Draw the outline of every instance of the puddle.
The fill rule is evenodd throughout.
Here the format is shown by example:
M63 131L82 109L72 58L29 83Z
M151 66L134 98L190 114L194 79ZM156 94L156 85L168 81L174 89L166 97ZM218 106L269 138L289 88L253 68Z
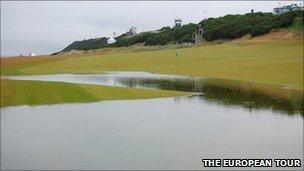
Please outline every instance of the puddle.
M202 167L201 158L295 158L303 160L303 118L299 115L286 115L270 109L249 110L242 107L222 105L213 100L209 100L196 96L191 97L163 98L144 100L127 100L105 101L82 104L43 105L34 107L26 106L10 107L1 109L1 165L3 170L83 170L120 170L124 169L135 170L149 169L154 170L179 170L210 169Z
M187 77L135 72L111 72L111 73L91 75L73 75L69 74L32 76L16 76L8 78L19 80L59 81L63 82L146 88L195 92L193 96L168 98L159 98L144 100L126 100L102 101L93 103L6 107L1 109L1 169L6 170L139 170L147 169L152 170L194 170L211 169L202 167L201 158L272 158L282 158L303 159L303 108L302 92L282 88L277 86L216 79L202 79Z
M125 87L144 88L149 88L167 90L172 90L192 92L200 93L199 97L205 100L213 101L225 105L232 105L241 106L250 110L255 109L269 109L276 110L283 113L290 114L300 114L304 115L303 108L303 91L291 89L287 89L282 86L267 84L263 84L251 82L229 80L221 79L180 76L156 74L145 72L110 72L102 74L91 74L79 75L69 74L47 75L23 76L9 76L8 79L21 80L53 81L59 82L78 83Z

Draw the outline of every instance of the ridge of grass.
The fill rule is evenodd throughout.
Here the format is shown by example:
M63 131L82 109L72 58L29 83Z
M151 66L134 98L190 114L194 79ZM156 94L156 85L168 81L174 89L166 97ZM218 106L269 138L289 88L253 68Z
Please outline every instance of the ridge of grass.
M270 35L257 39L234 41L218 44L203 45L196 47L177 49L143 50L128 48L110 48L76 54L64 54L52 56L36 57L30 57L1 58L1 76L8 75L33 75L42 74L83 73L97 73L109 71L145 71L162 74L169 74L219 78L231 80L251 81L253 82L274 84L291 89L296 89L303 92L303 40L269 40ZM74 84L25 81L1 80L1 107L26 104L31 105L82 102L91 102L101 100L130 99L140 99L147 98L177 96L187 94L184 92L180 92L127 88ZM289 33L287 32L281 36L289 37ZM275 32L272 37L281 33Z
M55 82L33 81L29 81L11 80L1 79L1 100L0 107L23 105L38 105L47 104L70 103L75 103L94 102L104 100L111 100L134 99L144 99L160 97L164 97L181 96L189 94L188 92L169 91L149 89L141 89L122 87L115 87L96 85L79 84Z
M146 71L156 73L208 77L212 77L237 80L286 85L298 89L303 89L303 41L242 41L240 42L231 42L215 45L178 49L170 49L151 51L145 51L133 52L125 50L114 53L78 56L71 55L62 60L50 60L34 66L19 68L18 71L23 73L32 75L39 74L81 73L92 73L110 71ZM5 68L9 68L14 71L15 66L12 65ZM4 72L10 75L15 74L12 72Z

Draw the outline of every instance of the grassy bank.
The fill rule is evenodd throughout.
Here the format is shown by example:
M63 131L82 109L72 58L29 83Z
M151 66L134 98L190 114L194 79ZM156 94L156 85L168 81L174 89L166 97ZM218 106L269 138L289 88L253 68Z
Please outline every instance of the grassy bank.
M207 77L213 77L236 80L254 81L263 83L284 84L297 89L303 89L303 43L301 40L287 41L280 41L256 40L254 41L237 41L213 45L203 45L198 47L178 49L152 50L141 51L129 49L105 49L90 53L64 56L48 57L34 61L37 58L25 60L24 58L20 59L2 59L1 64L1 75L28 74L45 74L68 73L82 73L124 70L133 71L146 71L158 73L196 76ZM18 60L22 61L19 64Z
M24 105L56 104L59 103L71 103L75 102L79 103L86 102L91 102L103 100L130 99L143 99L159 97L179 96L185 95L189 94L185 92L169 91L158 90L144 89L126 88L120 87L113 87L96 85L76 84L51 82L29 81L3 80L1 80L1 107L9 106Z
M167 74L187 75L205 77L214 77L232 80L240 80L264 83L269 83L303 91L303 40L284 40L290 36L289 33L276 32L270 35L263 36L249 40L237 40L220 44L208 43L195 47L176 49L166 48L164 49L156 47L152 48L131 47L127 48L109 48L72 54L65 54L53 56L37 57L31 57L1 58L1 75L23 75L46 74L73 73L92 73L108 71L144 71ZM138 99L158 97L178 96L187 94L184 92L180 92L142 89L124 88L78 84L60 83L49 82L1 80L1 106L9 106L26 104L31 105L63 103L82 102L90 102L102 100L123 99Z

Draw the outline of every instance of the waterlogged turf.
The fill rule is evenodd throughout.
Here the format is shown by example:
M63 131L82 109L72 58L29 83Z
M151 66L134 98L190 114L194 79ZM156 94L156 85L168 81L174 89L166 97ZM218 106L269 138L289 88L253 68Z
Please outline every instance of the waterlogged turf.
M177 49L157 49L149 50L149 48L110 48L91 51L70 55L66 54L62 55L38 57L27 57L1 58L1 75L30 75L49 74L72 73L101 73L107 71L145 71L163 74L182 75L205 77L219 78L231 80L238 80L272 84L289 89L293 89L302 91L303 87L303 41L266 41L236 41L219 44L203 44L197 47ZM1 80L1 106L6 106L28 104L32 105L77 102L86 102L111 99L130 99L159 97L178 96L185 93L161 91L162 90L143 90L128 88L119 88L100 86L93 86L57 83L36 82L24 81L5 81Z
M287 85L290 88L303 89L303 41L240 41L238 42L232 42L215 45L210 45L188 48L179 49L149 50L138 51L131 48L102 49L95 52L89 52L80 54L39 58L31 58L1 59L1 75L26 75L70 73L92 73L108 71L145 71L166 74L184 75L206 77L212 77L236 80L240 80Z
M113 87L97 85L76 84L68 83L49 82L35 81L31 81L1 80L1 107L7 106L26 105L34 105L49 104L81 102L91 102L103 100L130 99L145 99L149 98L162 97L181 96L189 94L185 92L169 91L158 90L142 89L129 88L125 87Z

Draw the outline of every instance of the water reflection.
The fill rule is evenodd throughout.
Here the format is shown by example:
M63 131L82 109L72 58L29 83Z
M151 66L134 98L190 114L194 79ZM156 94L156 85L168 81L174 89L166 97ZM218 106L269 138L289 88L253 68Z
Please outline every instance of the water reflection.
M228 106L233 105L241 106L250 110L255 109L271 109L278 112L285 113L290 115L295 114L300 114L304 115L303 108L303 93L299 91L295 90L290 90L284 89L280 87L276 87L272 85L269 90L261 85L254 83L246 83L238 81L234 81L214 79L149 79L127 78L123 78L119 80L121 84L131 87L145 87L162 89L166 90L170 90L187 91L201 93L200 98L209 101Z
M1 108L1 162L1 170L119 170L123 169L132 170L148 169L153 170L192 170L211 169L202 167L201 158L300 158L303 162L303 91L285 89L279 86L227 80L180 77L143 73L108 73L110 74L86 75L73 75L69 74L34 76L10 77L8 79L50 81L148 88L197 92L188 97L161 98L142 100L127 100L105 101L81 104L67 104L32 106L24 106ZM269 168L277 170L281 168Z
M303 91L292 89L288 89L281 86L266 84L261 84L250 82L239 81L220 79L191 77L155 74L143 72L112 72L103 74L83 75L64 74L54 75L26 76L14 76L8 78L10 79L25 80L58 81L76 83L97 84L104 85L143 88L153 88L158 89L184 91L201 93L200 98L207 101L229 106L239 106L247 109L251 111L253 109L269 109L290 115L297 114L304 115L303 102Z
M196 96L187 98L183 97L173 98L161 98L142 100L127 100L105 101L81 104L69 104L9 107L1 110L1 169L6 170L135 170L147 169L152 170L194 170L211 169L202 167L201 158L208 158L297 158L303 160L303 118L296 115L289 117L270 110L255 110L251 113L240 107L228 107L204 100ZM226 168L218 168L222 171ZM281 168L269 168L277 170Z

